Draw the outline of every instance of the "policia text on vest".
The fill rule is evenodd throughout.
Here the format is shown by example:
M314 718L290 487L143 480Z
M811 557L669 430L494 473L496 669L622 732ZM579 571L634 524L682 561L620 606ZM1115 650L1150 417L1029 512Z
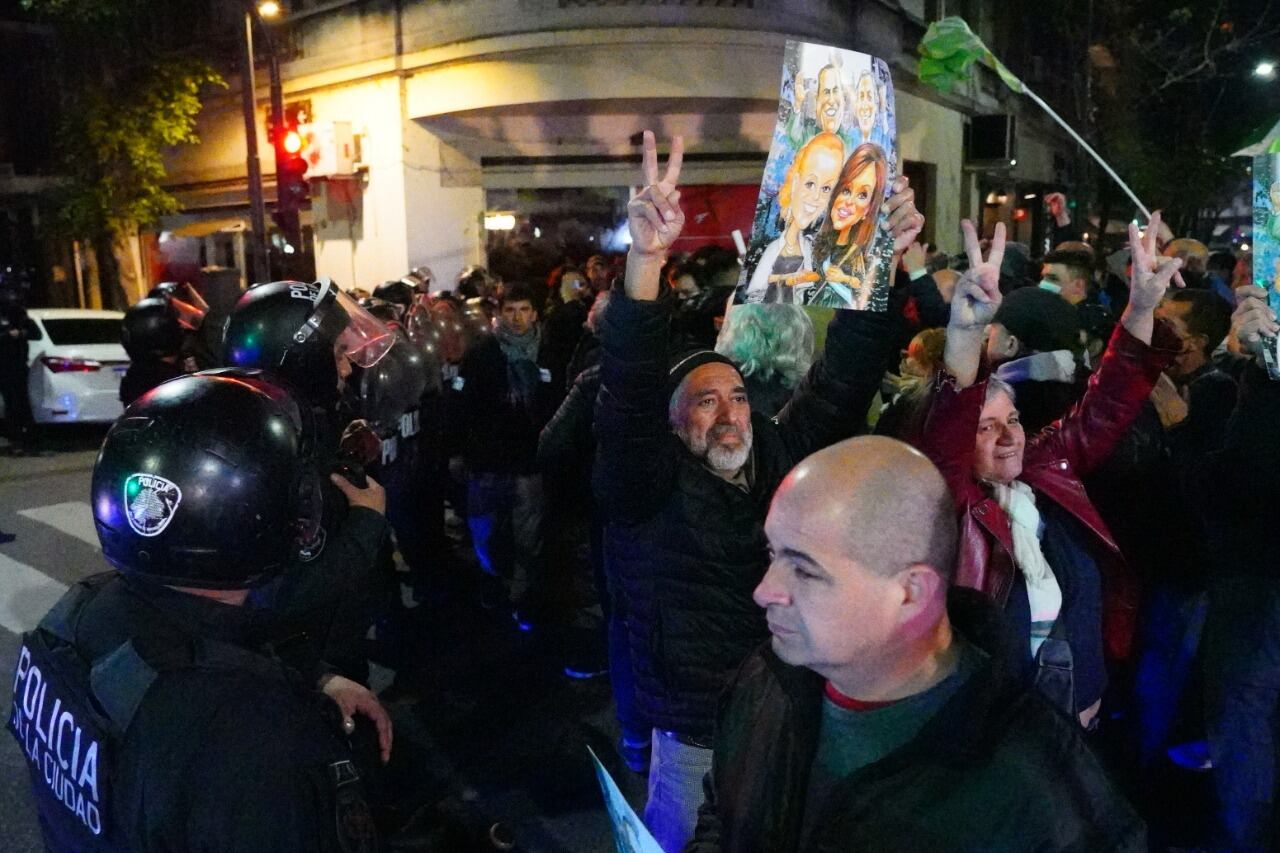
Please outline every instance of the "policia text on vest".
M75 712L38 664L34 662L30 649L24 643L15 673L12 710L9 726L17 738L30 765L33 780L42 780L52 793L93 836L101 836L103 808L98 771L103 749L100 734L79 722Z

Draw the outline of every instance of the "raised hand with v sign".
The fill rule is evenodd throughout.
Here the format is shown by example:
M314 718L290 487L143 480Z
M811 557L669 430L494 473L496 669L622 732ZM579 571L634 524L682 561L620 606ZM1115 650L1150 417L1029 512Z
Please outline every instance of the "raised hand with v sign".
M1122 325L1132 335L1144 343L1151 344L1154 328L1154 313L1169 289L1182 265L1182 259L1161 256L1156 243L1161 221L1161 211L1156 211L1152 216L1144 235L1140 233L1136 225L1131 222L1128 229L1132 263L1129 301L1121 320Z
M976 378L987 327L1002 302L1002 295L999 288L1000 269L1005 250L1006 234L1003 222L996 225L987 258L983 260L981 245L973 223L967 219L962 222L965 249L969 260L969 267L956 284L953 298L945 348L945 366L962 388L972 384Z
M999 276L1006 244L1006 232L1003 222L996 225L987 258L983 260L981 245L973 223L967 219L962 222L965 249L969 262L969 267L957 282L952 302L949 329L983 331L1001 304L1002 296L999 287Z
M625 285L627 294L632 298L649 300L657 297L661 267L671 247L679 236L684 224L684 215L679 205L680 194L677 188L683 155L683 140L679 135L673 138L665 172L660 176L655 136L650 130L643 133L643 179L646 186L628 203L628 223L632 244L629 252Z
M632 240L632 251L642 254L665 254L679 235L684 223L684 216L679 206L680 193L677 188L683 154L683 141L681 136L673 137L665 173L660 176L655 137L651 130L643 133L643 164L644 188L628 205L629 228Z

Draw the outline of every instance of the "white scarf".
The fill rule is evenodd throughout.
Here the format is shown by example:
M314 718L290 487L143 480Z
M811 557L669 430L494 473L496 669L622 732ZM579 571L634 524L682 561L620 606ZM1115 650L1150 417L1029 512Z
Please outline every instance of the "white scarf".
M994 497L1010 520L1015 562L1025 579L1031 614L1031 652L1034 656L1052 628L1062 607L1062 592L1051 568L1043 556L1039 540L1040 516L1032 489L1023 482L1015 480L1008 485L993 483Z

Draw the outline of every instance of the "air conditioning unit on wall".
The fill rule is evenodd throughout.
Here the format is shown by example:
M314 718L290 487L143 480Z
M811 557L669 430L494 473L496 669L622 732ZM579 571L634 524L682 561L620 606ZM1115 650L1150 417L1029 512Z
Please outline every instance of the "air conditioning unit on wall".
M308 163L306 178L348 177L357 174L358 152L351 121L328 121L299 125L298 131L303 141L302 155Z

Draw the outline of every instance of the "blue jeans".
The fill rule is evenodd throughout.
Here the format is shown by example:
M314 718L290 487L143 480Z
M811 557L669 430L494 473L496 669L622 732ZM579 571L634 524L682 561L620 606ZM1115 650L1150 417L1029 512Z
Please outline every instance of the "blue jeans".
M1277 748L1280 743L1280 580L1248 577L1224 577L1211 580L1204 638L1206 697L1206 725L1218 804L1213 850L1240 853L1276 849L1275 794L1277 779Z
M1139 755L1143 768L1150 768L1160 763L1182 709L1182 701L1196 661L1207 610L1207 594L1202 591L1183 590L1166 584L1156 584L1144 608L1144 616L1139 635L1140 651L1135 679L1136 710L1139 724Z
M591 529L591 557L601 598L605 620L610 683L615 703L615 713L620 725L623 740L633 747L650 742L651 724L638 708L627 618L627 608L621 587L605 570L603 523L593 518Z
M704 800L704 778L711 768L713 751L682 743L668 732L654 728L652 736L652 753L648 781L648 797L643 816L644 823L666 853L679 853L693 836L697 821L697 813Z
M492 576L509 580L512 601L518 602L542 579L543 535L542 527L544 504L541 475L523 475L477 472L469 477L467 501L468 524L477 558L483 571Z

